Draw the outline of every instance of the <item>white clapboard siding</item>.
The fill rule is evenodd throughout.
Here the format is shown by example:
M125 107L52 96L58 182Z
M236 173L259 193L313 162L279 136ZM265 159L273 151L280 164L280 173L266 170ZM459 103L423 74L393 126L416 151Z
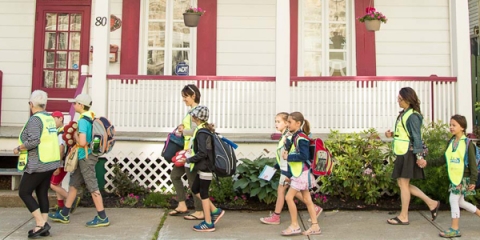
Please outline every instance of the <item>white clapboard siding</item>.
M25 123L29 116L29 109L27 104L31 89L33 51L35 7L35 0L1 0L0 5L0 69L3 73L2 96L1 104L2 108L1 121L2 125L19 126Z
M449 7L448 0L427 0L423 1L411 0L394 1L388 0L375 0L375 8L387 16L388 20L387 24L382 24L381 29L375 33L376 40L377 68L377 75L382 76L393 76L397 75L406 76L428 76L433 74L440 76L451 76L450 30Z
M470 36L474 36L473 29L475 26L479 26L479 8L478 3L479 5L479 0L468 0L469 16L470 35Z
M264 0L260 1L252 0L219 0L217 14L218 14L217 29L217 75L226 76L275 76L275 44L276 10L276 0Z

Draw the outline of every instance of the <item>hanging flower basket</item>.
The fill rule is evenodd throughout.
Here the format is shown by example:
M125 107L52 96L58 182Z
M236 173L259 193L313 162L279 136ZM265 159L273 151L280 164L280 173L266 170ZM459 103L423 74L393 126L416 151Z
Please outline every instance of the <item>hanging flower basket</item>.
M184 20L184 24L189 27L197 27L201 16L206 12L200 8L195 8L191 7L187 9L186 9L184 13L183 12Z
M198 23L202 14L200 13L183 13L185 26L192 27L197 27L198 25Z
M359 21L365 23L366 29L369 31L377 31L380 29L380 25L383 21L383 23L387 23L387 19L385 15L384 15L380 12L376 11L376 9L372 7L367 7L366 10L366 14L362 17L358 18Z
M379 20L366 20L365 22L365 26L368 31L378 31L380 29L381 21Z

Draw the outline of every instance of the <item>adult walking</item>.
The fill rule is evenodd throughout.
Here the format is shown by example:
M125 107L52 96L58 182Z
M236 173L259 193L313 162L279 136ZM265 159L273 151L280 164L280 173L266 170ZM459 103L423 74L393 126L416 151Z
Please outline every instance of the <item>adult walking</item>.
M425 179L424 169L427 165L427 161L423 157L423 148L421 130L423 119L420 108L420 102L415 91L409 87L400 89L397 101L402 110L397 118L394 133L389 130L385 132L386 137L393 138L393 150L396 157L392 178L397 179L397 183L400 189L401 195L401 211L398 216L387 220L388 223L394 225L409 225L409 219L408 212L411 195L418 197L424 201L428 206L431 212L432 222L437 218L440 202L433 200L425 194L418 188L410 183L410 179Z
M19 187L19 195L34 218L36 226L28 232L28 238L35 238L49 235L50 226L47 221L49 208L48 192L50 185L50 179L54 171L59 167L60 155L56 126L54 118L49 114L45 110L47 102L47 93L40 90L35 90L31 95L28 103L32 115L23 128L19 136L19 145L13 149L14 154L20 154L17 169L24 172ZM35 191L38 201L31 195Z
M191 114L192 110L199 105L201 95L199 89L193 84L187 84L181 91L182 98L186 106L190 108L189 110L183 119L181 124L178 126L177 131L184 136L184 149L190 149L190 140L193 135L194 129L198 126L192 120ZM174 165L170 175L171 180L175 188L178 204L177 208L168 213L171 216L183 215L188 213L188 209L185 202L186 198L186 193L182 179L183 175L186 174L189 187L192 187L197 174L196 172L191 172L189 163L185 163L185 166L177 167ZM183 217L187 220L203 220L205 219L201 200L193 195L195 210L195 212Z

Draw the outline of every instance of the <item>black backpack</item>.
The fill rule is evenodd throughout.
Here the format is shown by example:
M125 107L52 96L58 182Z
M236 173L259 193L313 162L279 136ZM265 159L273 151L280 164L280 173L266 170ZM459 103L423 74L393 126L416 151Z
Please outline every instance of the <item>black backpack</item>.
M234 175L236 171L237 161L234 149L236 149L236 144L221 136L216 133L213 133L206 129L200 129L199 132L207 133L211 136L213 148L213 167L212 172L218 177L226 177Z

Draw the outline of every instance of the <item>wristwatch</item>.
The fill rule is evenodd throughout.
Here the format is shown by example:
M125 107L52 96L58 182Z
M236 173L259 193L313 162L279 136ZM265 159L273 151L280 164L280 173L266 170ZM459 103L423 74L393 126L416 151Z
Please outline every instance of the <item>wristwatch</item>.
M423 157L422 153L417 153L416 156L417 160L424 158Z

